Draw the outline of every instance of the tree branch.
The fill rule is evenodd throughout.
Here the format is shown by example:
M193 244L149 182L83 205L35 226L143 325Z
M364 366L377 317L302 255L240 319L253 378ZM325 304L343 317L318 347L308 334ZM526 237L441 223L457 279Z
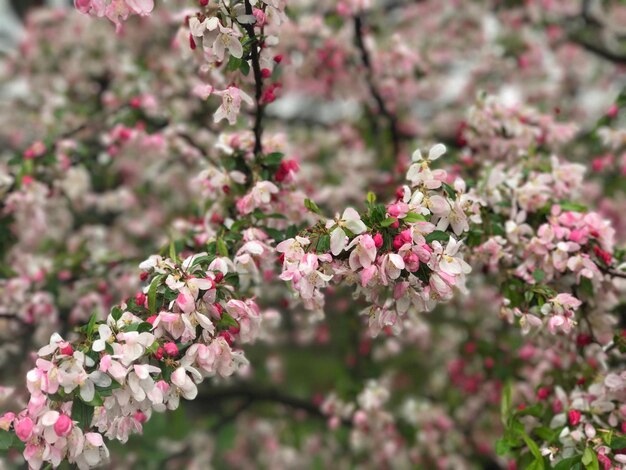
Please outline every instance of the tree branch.
M260 52L259 54L260 45L257 37L255 33L253 24L241 24L251 41L250 49L252 66L255 83L255 101L256 103L255 118L253 130L255 138L254 153L257 157L263 153L262 144L262 139L263 129L262 124L264 105L262 104L263 86L263 79L260 66ZM245 9L246 15L253 15L253 10L249 0L244 0Z
M397 117L388 109L384 100L374 82L373 71L370 57L364 42L363 21L361 16L358 15L354 17L355 43L361 54L361 60L366 70L365 75L367 84L371 94L375 101L380 114L387 120L391 136L394 157L398 157L400 150L400 135L398 127Z
M617 271L617 270L606 267L599 265L598 264L599 269L604 273L609 275L613 277L623 278L626 279L626 272Z
M245 399L246 403L261 402L269 402L279 404L297 410L306 411L309 415L323 419L329 418L321 410L320 408L308 400L285 394L277 390L271 389L255 389L245 385L228 388L221 388L211 390L198 396L199 400L211 402L234 399ZM345 419L341 422L346 426L351 426L350 420Z
M601 57L617 64L626 64L626 54L620 54L598 45L576 36L572 36L571 40L582 47L586 50L595 54Z

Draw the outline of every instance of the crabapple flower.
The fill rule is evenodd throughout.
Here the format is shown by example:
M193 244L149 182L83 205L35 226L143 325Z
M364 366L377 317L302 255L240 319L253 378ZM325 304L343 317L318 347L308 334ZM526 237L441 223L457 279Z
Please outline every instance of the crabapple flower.
M376 257L376 248L375 243L371 235L365 234L357 237L347 246L348 250L354 248L350 253L349 262L350 268L354 271L360 268L368 268L373 264Z
M331 253L336 256L344 250L347 244L348 238L344 230L344 227L357 236L362 233L367 229L356 210L352 208L346 208L340 219L338 216L333 220L329 220L326 224L327 229L335 228L331 231L330 238Z
M240 109L242 101L252 106L254 103L251 97L239 88L230 85L226 90L220 91L214 91L214 95L222 96L222 103L215 112L214 117L214 122L218 122L224 119L228 120L229 124L234 125L236 122Z

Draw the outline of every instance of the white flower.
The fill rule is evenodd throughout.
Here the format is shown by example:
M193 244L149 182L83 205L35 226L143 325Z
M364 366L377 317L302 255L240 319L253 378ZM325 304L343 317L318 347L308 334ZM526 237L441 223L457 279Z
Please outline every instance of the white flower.
M441 157L447 150L444 144L439 143L430 148L427 161L434 161ZM424 161L420 150L418 148L412 155L412 161L417 162Z
M114 338L112 331L109 326L105 324L101 324L98 328L99 339L95 341L92 346L92 350L96 352L100 352L105 350L107 342L111 342Z
M350 207L345 209L341 218L342 219L329 220L325 227L329 229L336 225L336 228L331 233L330 240L331 252L335 257L345 249L348 240L343 227L346 228L356 235L363 233L367 228L360 218L360 216L356 210Z

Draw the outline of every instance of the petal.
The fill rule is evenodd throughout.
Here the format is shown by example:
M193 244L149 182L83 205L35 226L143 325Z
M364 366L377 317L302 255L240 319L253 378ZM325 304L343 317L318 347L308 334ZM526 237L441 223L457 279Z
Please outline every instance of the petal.
M433 161L439 158L446 152L446 146L440 143L432 147L429 151L429 157L428 157L430 161Z
M41 423L45 426L51 426L55 424L59 417L59 413L56 411L52 411L52 410L47 412L43 415L41 419Z
M350 221L346 221L345 225L349 230L355 234L360 234L366 231L367 229L366 225L360 220L348 220Z
M342 252L346 245L346 235L342 228L338 227L331 233L330 244L331 249L331 253L336 256Z
M95 395L95 388L94 383L90 380L86 380L80 387L80 396L84 402L89 402L93 400Z

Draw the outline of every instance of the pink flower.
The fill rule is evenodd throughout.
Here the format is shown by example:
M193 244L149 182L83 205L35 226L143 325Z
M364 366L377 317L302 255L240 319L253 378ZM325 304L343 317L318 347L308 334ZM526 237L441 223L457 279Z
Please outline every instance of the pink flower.
M251 97L237 87L231 86L223 91L215 91L214 94L222 96L222 104L216 111L214 115L214 121L217 123L223 119L227 119L230 125L235 125L240 109L242 101L252 106L254 103Z
M144 16L148 15L152 11L154 7L154 0L125 0L129 8L135 13Z
M15 431L17 436L22 442L26 442L32 435L34 426L34 424L31 418L29 416L16 420L15 425Z
M73 427L73 422L70 417L64 414L60 414L54 425L54 430L58 437L65 437L70 434Z
M370 266L374 261L376 257L376 245L371 235L365 234L357 237L348 245L348 249L355 248L350 252L349 263L350 267L353 271L357 271L361 267L366 268Z

